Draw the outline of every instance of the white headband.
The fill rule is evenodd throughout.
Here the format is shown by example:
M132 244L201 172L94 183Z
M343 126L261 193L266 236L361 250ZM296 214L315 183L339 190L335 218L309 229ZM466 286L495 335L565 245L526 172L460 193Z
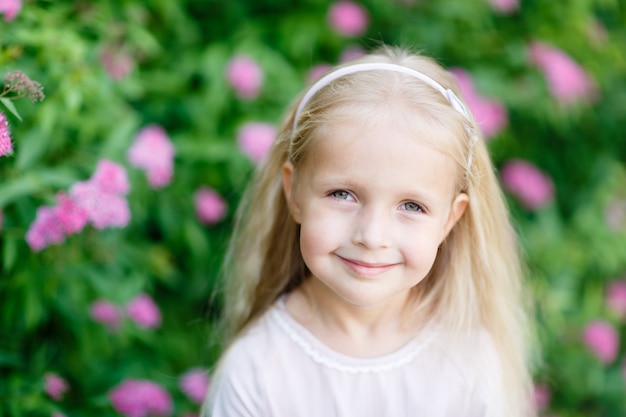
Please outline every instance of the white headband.
M326 75L313 84L301 100L295 114L293 124L293 131L297 128L299 116L304 108L312 97L323 88L332 82L346 75L366 71L383 70L401 73L412 76L424 82L442 94L454 109L463 115L467 120L471 122L471 117L466 107L453 91L445 88L435 80L420 72L404 66L388 63L362 63L347 66L339 69ZM467 128L471 138L470 151L468 161L468 168L471 166L472 160L473 147L478 138L474 132Z

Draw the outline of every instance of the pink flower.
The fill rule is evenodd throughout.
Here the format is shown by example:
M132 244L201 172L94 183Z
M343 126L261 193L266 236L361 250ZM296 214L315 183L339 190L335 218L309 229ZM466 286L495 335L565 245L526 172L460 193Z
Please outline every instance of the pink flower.
M614 281L609 285L606 296L606 303L610 309L618 314L622 317L626 317L626 281L622 280L623 281Z
M13 20L20 11L22 7L22 3L21 0L0 0L0 14L4 14L4 20L8 22Z
M582 100L592 101L596 98L597 92L594 82L584 70L564 52L558 49L541 42L534 42L529 45L528 50L530 61L541 69L546 77L549 89L553 96L563 104L567 104Z
M604 218L607 225L609 229L613 231L618 232L625 228L626 228L626 201L617 200L609 203L605 208L604 213Z
M244 125L239 129L238 136L238 143L240 148L250 159L256 163L260 162L261 160L272 144L276 135L276 129L272 124L253 122L251 122Z
M76 182L70 190L70 195L80 208L86 212L90 221L96 229L101 230L110 227L117 227L122 228L127 226L130 220L130 211L127 200L122 196L104 191L95 183L91 181Z
M63 395L69 388L68 384L64 379L57 375L53 373L47 373L44 377L44 389L47 394L53 399L57 401L62 400Z
M107 159L103 159L98 162L95 173L91 176L91 181L103 191L108 193L121 194L128 194L130 187L126 171L122 166Z
M180 377L179 384L182 391L186 395L193 401L198 404L201 404L204 400L209 387L210 379L207 371L199 368L192 368Z
M67 236L81 231L86 225L89 219L89 214L67 194L61 192L57 194L56 198L57 204L53 209L54 215L60 224L64 234Z
M134 61L131 55L121 50L112 48L105 48L100 55L100 60L106 71L113 80L119 81L125 78L132 70L134 66Z
M38 208L34 222L30 225L25 238L27 243L33 251L40 251L49 245L62 243L64 240L64 235L62 226L55 215L54 208L46 206Z
M490 4L494 10L501 13L508 14L515 12L519 9L519 0L489 0Z
M367 53L362 47L355 45L351 45L342 51L340 58L340 62L345 62L354 60L363 56Z
M122 314L119 308L114 304L105 300L99 300L92 303L90 309L90 314L94 321L105 325L112 330L118 329L121 323Z
M546 409L550 403L551 399L551 392L548 386L544 384L539 383L534 385L534 403L536 410L540 411Z
M475 89L471 75L464 70L456 68L449 70L457 79L461 92L483 135L488 139L496 135L508 125L508 113L506 107L496 100L487 98L480 95Z
M159 309L150 296L142 293L130 301L126 308L127 316L141 327L146 328L157 328L161 323L161 314Z
M226 76L229 84L235 91L240 98L251 100L256 98L259 94L260 89L264 76L262 68L252 59L243 55L238 55L231 59L228 64L226 72Z
M531 163L521 160L511 160L505 164L501 171L501 176L504 188L515 196L526 209L533 210L537 210L547 205L553 200L554 194L554 187L551 179L540 171Z
M615 360L619 350L619 336L616 330L609 324L603 321L594 321L587 325L583 333L583 342L592 353L604 364L609 364Z
M349 37L354 37L362 35L365 31L369 23L369 15L366 9L361 5L349 0L343 0L335 3L330 7L328 14L328 21L332 29L341 35Z
M320 78L331 69L331 65L323 63L315 66L310 69L308 73L307 80L310 84L316 81Z
M161 386L153 382L145 380L127 379L118 385L109 392L109 398L115 410L127 417L146 417L150 415L170 415L172 411L172 401L168 392Z
M9 127L8 125L8 121L4 113L0 112L0 156L4 156L13 152L13 148L11 140Z
M164 129L160 126L156 125L149 125L140 130L135 139L135 140L128 153L128 159L131 164L138 168L144 169L147 175L149 184L155 189L160 188L170 183L173 175L173 166L174 148Z
M213 224L218 222L224 218L227 212L227 205L223 198L220 195L210 188L206 187L201 187L196 191L194 195L195 211L200 221L204 224Z

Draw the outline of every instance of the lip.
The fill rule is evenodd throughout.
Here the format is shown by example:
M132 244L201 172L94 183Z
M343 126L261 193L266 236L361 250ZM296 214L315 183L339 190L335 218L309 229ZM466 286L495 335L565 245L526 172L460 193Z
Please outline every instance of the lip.
M392 268L398 264L395 263L390 264L388 263L372 263L356 260L345 258L341 256L337 255L337 256L351 271L357 275L371 277L384 273Z

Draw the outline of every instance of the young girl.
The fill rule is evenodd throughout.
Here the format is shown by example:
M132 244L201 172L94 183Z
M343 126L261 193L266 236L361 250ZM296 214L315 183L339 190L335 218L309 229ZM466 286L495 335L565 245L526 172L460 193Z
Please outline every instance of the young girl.
M533 414L529 387L527 321L514 233L485 145L449 74L431 59L388 47L337 68L315 83L294 104L242 202L227 263L225 313L231 339L217 369L202 415L215 417L324 416L528 417Z

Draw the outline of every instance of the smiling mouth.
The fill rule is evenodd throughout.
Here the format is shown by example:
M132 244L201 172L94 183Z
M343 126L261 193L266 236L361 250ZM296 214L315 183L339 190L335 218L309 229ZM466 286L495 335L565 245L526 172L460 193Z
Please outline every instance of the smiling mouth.
M361 276L365 276L370 277L375 276L387 271L397 265L396 263L391 264L385 263L369 263L345 258L338 255L336 256L354 273Z

